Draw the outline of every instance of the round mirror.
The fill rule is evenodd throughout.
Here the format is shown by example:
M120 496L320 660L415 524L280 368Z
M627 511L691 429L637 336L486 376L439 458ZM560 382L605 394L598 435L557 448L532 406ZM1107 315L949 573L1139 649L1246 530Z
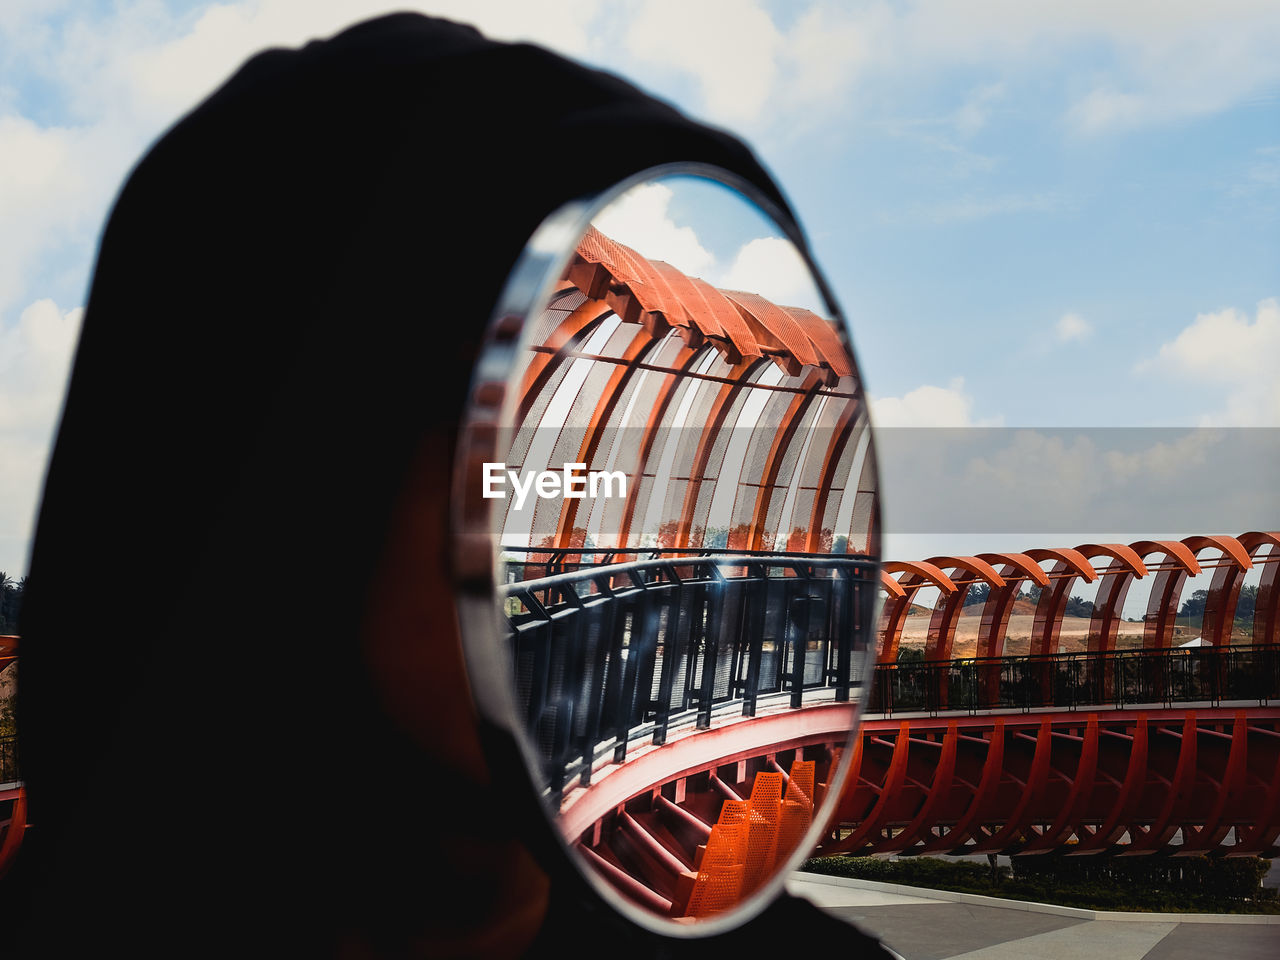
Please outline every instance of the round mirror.
M846 327L791 232L727 176L665 168L556 213L533 236L510 280L476 372L455 478L456 560L463 579L459 602L470 677L481 712L517 739L535 788L565 849L602 897L651 930L710 933L763 907L815 843L837 797L873 650L878 581L879 523L875 458L863 391Z

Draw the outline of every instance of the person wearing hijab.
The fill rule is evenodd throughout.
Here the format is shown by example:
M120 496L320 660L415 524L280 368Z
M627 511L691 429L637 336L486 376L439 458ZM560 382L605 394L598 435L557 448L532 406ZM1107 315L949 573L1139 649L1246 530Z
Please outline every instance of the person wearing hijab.
M741 176L786 212L778 189L738 139L695 123L616 77L579 66L534 46L499 44L449 21L401 13L357 25L328 40L260 53L155 144L128 177L106 225L38 521L21 628L20 748L32 826L0 893L8 955L70 956L118 951L131 956L520 956L589 948L622 957L699 955L781 934L868 956L884 955L874 941L801 900L784 897L751 923L711 941L667 939L638 929L593 897L564 858L535 858L538 809L495 790L460 653L448 547L451 458L474 357L502 285L533 228L566 200L598 193L634 173L669 161L703 161Z

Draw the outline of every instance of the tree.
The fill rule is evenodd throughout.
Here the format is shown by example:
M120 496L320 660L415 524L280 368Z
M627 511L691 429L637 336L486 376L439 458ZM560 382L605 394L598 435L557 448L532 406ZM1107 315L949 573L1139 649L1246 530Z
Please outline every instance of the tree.
M1063 613L1067 616L1084 617L1091 617L1094 611L1094 603L1091 601L1087 601L1078 596L1072 596L1067 602Z
M987 583L975 583L970 585L964 600L964 607L986 602L991 591Z
M15 581L4 572L0 570L0 634L16 634L18 627L18 619L26 583L25 578Z
M1188 598L1184 600L1177 616L1194 617L1203 615L1208 600L1208 590L1201 589L1193 592Z

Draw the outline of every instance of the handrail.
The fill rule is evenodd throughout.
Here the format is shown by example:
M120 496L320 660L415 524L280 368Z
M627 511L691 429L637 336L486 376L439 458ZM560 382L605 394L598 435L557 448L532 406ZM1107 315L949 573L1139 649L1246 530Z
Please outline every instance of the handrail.
M594 764L611 751L616 762L624 762L630 745L643 739L662 746L674 724L688 721L694 729L707 729L729 713L752 717L766 699L772 708L797 709L816 700L849 702L854 685L865 680L866 653L874 643L873 611L878 587L876 561L853 555L770 553L724 550L701 556L671 556L594 566L498 586L507 619L519 710L541 758L550 793L558 796L574 782L589 786ZM743 576L725 576L725 569L743 567ZM596 592L578 592L586 584Z
M959 711L1099 708L1124 709L1138 704L1213 703L1256 700L1261 706L1280 697L1280 647L1239 645L1223 647L1156 648L928 661L901 661L876 665L867 712L887 715L908 710L933 714Z
M503 596L555 587L598 577L611 577L636 571L702 564L709 564L719 567L744 567L764 565L774 567L795 567L799 565L818 567L850 567L873 572L877 565L871 558L850 555L731 552L723 556L696 556L657 558L617 564L595 565L577 570L530 580L499 584L498 591Z

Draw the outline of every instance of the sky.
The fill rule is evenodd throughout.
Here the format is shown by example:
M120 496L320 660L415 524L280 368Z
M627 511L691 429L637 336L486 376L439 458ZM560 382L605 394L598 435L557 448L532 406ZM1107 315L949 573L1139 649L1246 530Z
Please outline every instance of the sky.
M748 141L787 194L851 325L877 428L1002 426L1010 438L1053 427L1063 442L1019 441L1025 466L1059 477L1064 452L1082 451L1132 480L1125 456L1151 456L1179 476L1155 448L1177 444L1176 428L1201 443L1208 428L1280 428L1280 62L1280 3L1155 0L938 0L926 3L729 0L476 0L386 5L358 0L244 0L237 2L6 0L0 7L0 571L24 574L38 492L103 222L126 172L154 139L254 52L270 45L296 45L390 9L415 9L471 22L496 39L530 40L621 75L699 119L730 129ZM1070 544L1071 536L1042 534L1029 519L1026 534L973 530L890 539L890 552L915 559L939 545L968 552ZM1072 430L1110 426L1158 429L1148 446L1115 456L1073 445ZM917 528L908 497L894 505L894 476L885 475L886 530ZM1275 502L1257 497L1257 528L1280 528ZM1255 481L1275 464L1273 440L1263 439L1257 468L1242 470ZM1202 528L1146 530L1149 534L1240 533ZM992 457L1008 476L1023 468Z

